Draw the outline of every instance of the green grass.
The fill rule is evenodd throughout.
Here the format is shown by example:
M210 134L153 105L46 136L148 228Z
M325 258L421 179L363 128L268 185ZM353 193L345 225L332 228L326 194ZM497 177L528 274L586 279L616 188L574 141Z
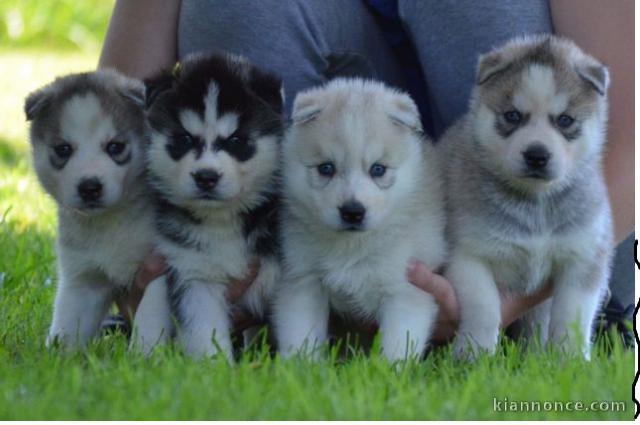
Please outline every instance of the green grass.
M106 32L108 22L115 0L3 0L0 5L0 46L50 48L74 50L94 51L99 48Z
M0 288L0 420L15 419L386 419L631 419L633 414L630 389L634 370L634 354L614 343L609 355L602 344L597 347L591 362L563 359L555 353L524 354L516 345L505 343L504 353L493 358L484 358L474 365L455 364L447 348L438 350L424 362L410 364L398 370L375 356L371 358L356 353L345 360L332 356L318 363L273 359L260 349L246 354L233 368L220 360L194 361L167 347L148 360L126 353L126 341L122 335L113 335L100 340L83 353L68 353L44 349L44 338L49 321L56 278L54 249L55 223L54 205L39 189L29 162L22 102L27 93L57 74L88 69L95 65L96 54L0 52L0 117ZM587 411L493 412L494 396L497 400L550 402L567 401L621 401L625 411Z

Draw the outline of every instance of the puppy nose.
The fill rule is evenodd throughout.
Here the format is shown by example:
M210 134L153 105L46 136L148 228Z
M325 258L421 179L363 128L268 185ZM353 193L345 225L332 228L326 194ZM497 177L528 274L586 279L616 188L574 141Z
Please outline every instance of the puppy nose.
M221 176L218 172L210 169L203 169L196 172L191 173L194 180L198 188L204 190L210 190L214 188L217 184Z
M549 161L552 155L547 149L547 148L540 144L535 144L528 147L522 154L525 162L528 167L532 169L541 169L545 167Z
M78 192L82 200L87 202L92 201L96 201L101 197L102 193L103 186L98 178L89 178L81 180L78 186Z
M344 204L339 208L340 215L343 221L350 224L360 224L364 219L366 212L365 207L359 202L355 201L351 201Z

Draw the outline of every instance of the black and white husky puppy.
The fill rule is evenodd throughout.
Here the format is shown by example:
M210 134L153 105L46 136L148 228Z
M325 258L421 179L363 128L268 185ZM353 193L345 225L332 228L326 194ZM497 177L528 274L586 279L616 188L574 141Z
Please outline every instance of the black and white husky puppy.
M155 326L140 324L139 328L152 330L146 335L138 333L137 341L146 352L166 337L171 324L170 315L164 313L170 308L178 325L177 339L192 356L213 355L220 350L230 358L231 352L229 309L225 299L225 292L231 279L246 276L251 260L260 259L260 272L250 289L240 302L255 315L262 315L273 287L280 275L275 234L279 145L283 130L281 80L257 69L241 58L233 56L189 56L169 72L164 72L146 82L147 114L151 140L147 153L147 163L150 182L157 192L159 199L156 222L159 235L156 248L166 257L169 267L166 277L153 282L150 289L155 296L148 296L141 309L154 312L146 318L155 321Z

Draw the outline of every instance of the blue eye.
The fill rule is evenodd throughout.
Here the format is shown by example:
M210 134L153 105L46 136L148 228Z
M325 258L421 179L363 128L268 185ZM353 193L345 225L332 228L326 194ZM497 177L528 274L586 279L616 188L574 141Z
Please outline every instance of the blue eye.
M108 143L106 147L106 152L112 157L120 155L125 149L126 146L125 143L117 141L113 141L109 143Z
M71 155L73 151L72 146L68 143L63 143L56 145L53 149L57 156L62 159L68 159Z
M574 118L570 116L565 114L562 114L558 116L556 120L556 124L561 128L567 128L569 127L573 124L575 120Z
M370 168L369 172L371 177L375 178L384 176L386 172L386 166L383 165L378 163L374 163Z
M513 125L516 125L520 123L522 119L522 115L519 111L515 110L510 110L512 111L508 111L503 115L506 122Z
M329 162L318 165L317 168L319 174L326 177L330 177L334 175L335 173L335 168L333 164L334 163Z

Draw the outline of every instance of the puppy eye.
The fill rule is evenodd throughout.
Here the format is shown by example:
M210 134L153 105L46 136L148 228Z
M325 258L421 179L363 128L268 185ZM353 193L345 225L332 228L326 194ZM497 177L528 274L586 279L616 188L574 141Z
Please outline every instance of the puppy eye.
M115 157L119 155L124 151L126 147L125 143L117 141L112 141L108 143L106 147L106 151L111 157Z
M386 172L387 168L383 165L378 163L374 163L370 168L369 173L371 177L376 178L384 176Z
M72 146L68 143L61 143L53 147L55 153L59 158L64 159L68 159L71 155L73 151L73 150Z
M556 124L561 128L567 128L571 126L574 122L576 120L572 117L566 114L560 114L556 119Z
M513 125L516 125L520 123L522 119L522 115L519 111L515 110L510 110L512 111L507 111L503 116L506 122Z
M187 133L184 133L177 135L174 140L176 143L185 147L190 146L193 144L193 139L191 135Z
M242 136L236 132L236 133L231 134L227 139L227 142L231 144L237 144L245 141L245 137Z
M333 164L334 163L329 162L325 163L324 163L317 166L318 173L323 176L328 177L332 177L335 173L335 168Z

